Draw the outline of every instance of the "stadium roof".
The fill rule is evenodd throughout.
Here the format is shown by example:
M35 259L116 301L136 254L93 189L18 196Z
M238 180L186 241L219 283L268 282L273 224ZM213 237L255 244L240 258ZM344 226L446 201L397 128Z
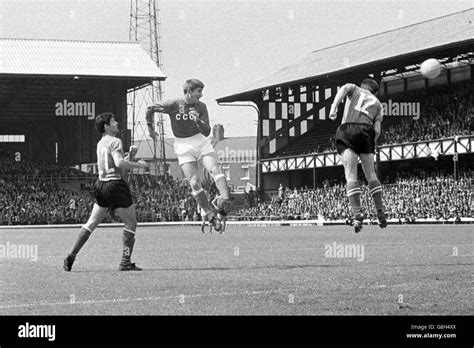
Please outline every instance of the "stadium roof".
M217 102L247 101L250 95L263 89L284 84L295 83L326 76L336 72L353 71L364 65L400 58L419 52L446 46L450 46L464 42L473 47L474 43L474 8L463 11L370 36L314 51L308 56L293 65L288 66L269 76L255 81L244 90L232 95L218 98Z
M34 39L10 39L0 38L0 51L2 63L0 67L0 75L15 76L73 76L142 79L164 80L166 77L153 61L141 47L139 43L131 42L70 41Z

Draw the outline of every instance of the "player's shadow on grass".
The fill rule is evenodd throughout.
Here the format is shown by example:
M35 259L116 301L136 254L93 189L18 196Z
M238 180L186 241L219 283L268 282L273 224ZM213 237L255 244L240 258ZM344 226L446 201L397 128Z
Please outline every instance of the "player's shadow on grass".
M277 269L286 270L304 268L322 268L345 267L351 267L354 265L344 264L346 265L340 264L339 265L333 264L307 264L305 265L274 265L256 266L252 266L244 267L246 266L234 267L197 267L165 268L144 268L142 272L121 272L117 271L117 273L138 274L149 271L231 271L236 270L259 269ZM113 272L116 270L109 270L98 269L94 270L80 270L74 271L77 273L104 272Z
M241 270L264 269L272 269L289 270L293 269L314 268L350 268L354 267L358 268L361 266L359 262L355 263L354 262L350 263L330 264L315 264L293 265L273 265L251 266L227 267L191 267L163 268L143 269L149 271L224 271ZM449 266L472 265L468 263L466 264L424 264L388 265L383 265L390 267L396 266L397 267L428 267Z
M155 271L227 271L240 270L273 269L287 270L309 268L343 268L360 267L359 263L343 263L341 264L315 264L293 265L273 265L251 266L227 267L186 267L164 268L145 268L140 272L120 272L117 270L106 270L102 269L90 270L84 270L72 271L78 273L105 272L109 273L112 272L142 275L144 272ZM470 262L465 264L406 264L400 265L388 264L383 266L396 267L428 267L451 266L471 266Z
M279 269L284 270L304 268L329 268L345 266L349 266L351 265L313 264L307 264L303 265L273 265L251 266L229 267L198 267L166 268L161 268L147 269L150 271L229 271L236 270L259 269Z

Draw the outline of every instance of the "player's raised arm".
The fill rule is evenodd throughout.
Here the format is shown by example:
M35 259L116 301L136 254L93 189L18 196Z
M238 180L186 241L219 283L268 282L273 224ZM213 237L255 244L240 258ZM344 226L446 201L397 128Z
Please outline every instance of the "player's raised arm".
M155 140L158 134L155 130L155 126L154 117L155 112L164 113L169 113L169 103L170 102L167 101L163 102L159 102L152 104L147 107L146 116L146 120L149 133L150 137Z
M126 170L134 168L140 168L147 169L150 165L143 161L133 162L128 160L124 158L121 141L117 141L112 144L112 146L111 153L115 164L118 169L122 170Z
M211 132L211 128L209 122L209 118L207 108L205 104L204 105L201 114L198 113L194 108L190 111L190 115L194 115L194 120L200 132L205 136L209 136Z
M354 90L357 87L353 84L347 83L339 89L337 93L331 106L329 118L334 121L337 117L337 114L338 106L347 95L351 95Z

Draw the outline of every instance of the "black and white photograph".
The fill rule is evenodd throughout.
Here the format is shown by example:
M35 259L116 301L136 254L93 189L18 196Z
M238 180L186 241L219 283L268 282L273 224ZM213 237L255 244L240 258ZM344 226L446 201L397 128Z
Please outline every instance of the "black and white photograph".
M302 343L353 344L472 345L472 316L474 312L474 205L474 2L470 0L187 0L0 0L0 332L0 346L125 343L138 346L145 339L157 343L213 343L221 333L227 343ZM260 335L258 340L240 336L244 332ZM297 334L304 324L314 328Z

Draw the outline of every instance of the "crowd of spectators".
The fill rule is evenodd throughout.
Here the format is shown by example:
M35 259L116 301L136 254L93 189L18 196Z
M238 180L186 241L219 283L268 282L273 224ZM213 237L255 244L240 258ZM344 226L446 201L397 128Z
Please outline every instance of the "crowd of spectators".
M0 225L20 225L83 223L87 221L95 201L90 190L84 191L74 189L58 183L45 180L28 181L20 180L8 180L0 179ZM161 178L157 180L150 176L136 175L129 178L136 205L136 212L138 221L143 222L178 221L199 221L200 217L196 203L186 182L174 180L170 178ZM210 201L214 197L216 188L206 180L206 191ZM104 222L120 221L112 212L106 218ZM91 188L91 183L86 187Z
M130 187L136 198L137 215L138 221L147 222L188 221L199 221L200 217L196 202L191 193L190 188L186 180L175 180L170 176L162 177L157 179L148 175L134 175L129 178ZM217 193L217 189L211 180L206 180L202 183L209 200L213 199Z
M20 179L24 180L31 179L47 178L54 176L55 178L60 176L65 177L67 176L74 177L84 176L84 173L79 170L65 166L60 165L35 162L25 159L15 160L15 155L4 151L0 150L0 177L7 179Z
M95 201L91 191L94 179L80 185L84 190L74 188L66 184L60 184L56 179L60 176L83 176L83 172L64 166L49 164L35 163L27 160L15 161L14 155L4 152L0 152L0 224L9 225L24 224L22 225L37 224L82 223L87 221ZM128 180L136 202L137 221L146 222L173 221L196 221L201 219L198 210L187 181L175 180L169 176L156 178L149 175L130 175ZM207 179L202 183L210 201L214 198L218 191L212 180ZM105 222L118 221L117 217L112 212L106 217Z
M389 218L412 219L429 218L446 219L460 217L473 217L472 204L472 171L461 172L459 180L453 180L452 176L438 170L434 173L427 170L418 171L417 176L407 169L396 173L396 180L394 184L384 185L384 204ZM55 182L40 179L27 181L18 178L8 180L0 179L0 225L82 223L88 219L94 200L89 191L80 191ZM298 190L281 187L270 202L263 202L255 191L248 192L245 197L247 208L239 210L235 219L242 220L322 219L327 220L346 220L352 216L344 184L326 181L322 187L310 190L306 188ZM167 221L196 221L201 219L187 181L181 181L168 177L154 178L148 175L131 175L129 182L136 199L138 221L146 222ZM374 216L372 200L363 185L362 206L368 208L367 213ZM204 186L210 200L216 195L217 189L211 180L205 180ZM106 222L117 220L111 213Z
M248 193L245 189L244 191L243 198L244 202L247 206L251 208L256 206L261 200L262 198L260 189L258 188L254 191L251 187Z
M16 180L6 181L0 178L0 224L9 225L16 225L57 224L85 222L88 218L94 202L87 196L75 190L64 187L56 183L51 183L46 181L26 182L22 180Z
M0 224L8 225L25 224L56 224L82 222L86 221L91 210L93 203L90 196L72 188L59 184L55 181L49 180L52 175L56 178L60 175L65 176L81 176L82 172L61 165L37 163L26 160L16 161L14 155L0 150Z
M421 101L421 109L420 119L415 119L412 117L404 117L402 121L384 128L380 141L380 145L429 140L440 139L471 134L471 123L474 116L474 90L472 84L464 84L451 91L442 88L435 92L430 92L430 96L425 96L426 92L419 92Z
M441 174L434 176L425 173L420 176L408 176L401 173L395 183L384 186L384 204L389 219L405 219L412 220L429 218L442 219L448 219L462 217L473 217L472 196L472 172L463 172L458 180L454 180L451 175ZM275 195L270 202L262 202L255 206L242 209L238 212L237 220L293 220L316 219L333 221L350 219L352 215L344 184L331 185L327 183L322 187L310 190L301 190L285 188ZM376 214L373 205L372 199L369 195L366 186L362 186L363 192L361 199L362 206L367 208L366 212L369 218L375 219Z

